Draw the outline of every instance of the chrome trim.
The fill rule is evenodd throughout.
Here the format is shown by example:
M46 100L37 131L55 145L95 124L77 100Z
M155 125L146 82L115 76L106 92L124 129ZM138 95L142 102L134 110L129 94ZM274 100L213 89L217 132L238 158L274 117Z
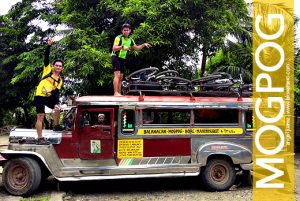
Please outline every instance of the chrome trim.
M9 142L13 143L17 143L20 142L25 144L26 143L30 143L32 144L35 140L37 136L36 129L19 129L19 128L9 133ZM54 131L46 129L42 131L43 133L44 138L48 139L52 144L60 144L61 142L62 135L62 131Z
M248 163L253 160L252 159L252 151L248 149L248 148L241 145L229 142L223 141L219 141L215 142L210 142L202 144L198 149L195 154L195 158L198 163L200 163L205 166L207 162L207 158L212 155L224 155L228 156L232 159L233 163L233 164L237 164ZM212 145L216 145L237 147L240 149L238 150L231 150L233 149L225 150L216 150L208 151L203 149L207 148Z
M123 175L105 176L95 176L77 177L66 177L62 178L56 177L57 180L62 181L76 181L97 180L101 180L120 179L124 179L143 178L152 178L171 177L175 177L194 176L198 176L200 172L194 173L187 173L183 172L185 173L181 173L157 174L153 174L135 175Z
M4 150L6 151L2 151L1 154L6 155L18 154L25 155L34 155L38 157L49 170L49 167L46 162L42 155L32 151L20 151L8 150Z
M213 145L216 144L223 144L235 146L239 147L246 150L252 154L252 152L247 148L237 144L225 142L223 141L217 141L215 142L208 143L204 144L200 149L199 147L199 152L207 146Z
M42 145L28 144L24 144L10 143L7 151L1 152L4 156L7 155L13 155L11 154L18 155L29 155L37 156L53 176L59 176L60 170L63 166L60 159L58 157L53 145Z
M250 164L240 164L241 168L244 170L252 170L253 168L253 163L248 163Z
M151 107L160 108L177 108L175 109L183 108L187 108L185 109L192 108L212 108L210 107L219 108L233 108L239 109L243 108L244 109L250 107L252 108L252 103L246 102L237 103L236 102L235 107L232 107L232 103L226 102L213 102L215 103L207 102L164 102L158 101L160 102L80 102L79 106L86 105L93 105L95 106L100 105L111 106L130 107L143 106L147 108Z

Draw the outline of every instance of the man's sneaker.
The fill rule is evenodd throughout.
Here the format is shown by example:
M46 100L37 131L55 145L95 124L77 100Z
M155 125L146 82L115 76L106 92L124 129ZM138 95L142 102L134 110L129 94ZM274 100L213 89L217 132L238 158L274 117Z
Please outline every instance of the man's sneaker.
M48 145L52 143L50 142L49 141L42 137L43 138L38 138L37 141L37 145Z
M53 127L53 131L63 131L64 129L65 128L59 125L57 125Z

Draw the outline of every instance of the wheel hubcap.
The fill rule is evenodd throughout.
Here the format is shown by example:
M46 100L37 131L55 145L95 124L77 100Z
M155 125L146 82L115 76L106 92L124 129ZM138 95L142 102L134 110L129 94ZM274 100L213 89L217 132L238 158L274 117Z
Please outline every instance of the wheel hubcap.
M227 176L228 172L226 167L222 165L217 165L213 167L212 175L211 175L213 179L214 180L218 182L221 182L225 180Z
M29 177L27 169L24 166L20 165L15 165L9 172L8 174L9 178L10 185L14 187L14 188L21 189L25 187L28 182L28 179Z

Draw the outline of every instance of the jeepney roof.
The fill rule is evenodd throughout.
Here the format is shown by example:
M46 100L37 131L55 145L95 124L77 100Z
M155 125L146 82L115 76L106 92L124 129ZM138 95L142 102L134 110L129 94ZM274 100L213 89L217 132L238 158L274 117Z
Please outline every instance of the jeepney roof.
M130 106L164 105L187 105L185 106L194 105L223 105L232 106L243 105L252 106L252 98L247 98L225 97L197 97L175 96L83 96L76 98L76 105L125 105Z

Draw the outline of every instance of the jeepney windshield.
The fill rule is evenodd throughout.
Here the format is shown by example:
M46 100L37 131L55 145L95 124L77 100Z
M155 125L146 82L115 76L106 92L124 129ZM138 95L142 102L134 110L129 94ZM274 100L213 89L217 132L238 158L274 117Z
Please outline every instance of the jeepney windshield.
M71 130L75 120L76 114L76 107L73 107L65 114L63 119L65 128L67 130Z

